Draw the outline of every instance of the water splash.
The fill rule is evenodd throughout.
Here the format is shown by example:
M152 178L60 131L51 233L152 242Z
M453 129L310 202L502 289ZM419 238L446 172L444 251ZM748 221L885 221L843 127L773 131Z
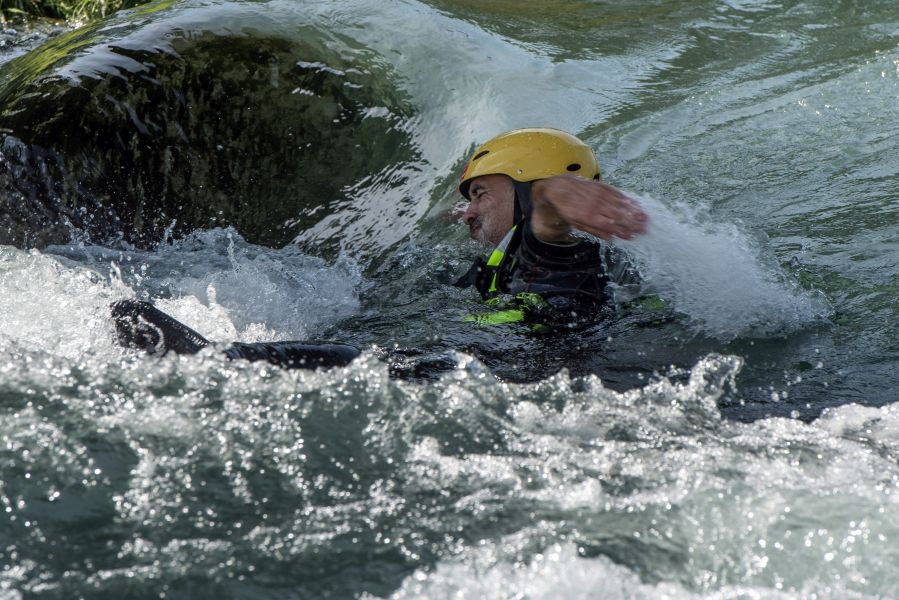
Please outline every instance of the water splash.
M764 253L750 236L734 224L713 221L709 216L684 204L669 207L652 197L642 196L639 201L650 217L650 232L633 240L619 242L638 263L647 285L647 291L658 294L672 305L675 310L687 316L697 331L725 340L745 335L772 335L795 329L828 315L830 309L825 299L814 292L800 288L783 269L764 257Z
M104 278L93 270L34 251L23 251L8 247L0 247L0 347L9 352L26 352L43 351L57 356L78 359L88 353L101 353L112 349L113 331L108 315L108 305L119 296Z
M184 239L161 245L155 251L115 250L94 246L52 246L47 252L76 260L110 279L93 291L81 290L76 294L61 285L58 297L102 295L101 305L116 298L136 295L153 301L161 308L214 341L268 341L282 339L306 339L357 310L359 305L358 293L365 285L358 264L343 256L333 263L303 253L293 246L273 250L248 243L232 228L195 231ZM94 313L106 320L108 311L95 308Z
M694 368L690 383L681 386L665 380L622 395L605 390L595 380L571 381L562 376L551 382L568 401L562 409L554 405L550 382L506 391L513 395L507 447L501 453L473 454L459 459L432 445L414 450L409 461L420 479L434 478L434 488L464 494L453 506L458 512L489 523L496 512L494 499L501 496L530 514L527 526L500 538L484 535L454 547L432 568L417 569L390 598L398 599L425 597L592 598L598 588L611 598L865 597L868 590L881 590L897 584L888 566L895 557L896 457L897 404L878 409L848 406L828 411L820 421L809 424L781 417L745 424L718 419L713 403L741 363L730 357L707 357Z

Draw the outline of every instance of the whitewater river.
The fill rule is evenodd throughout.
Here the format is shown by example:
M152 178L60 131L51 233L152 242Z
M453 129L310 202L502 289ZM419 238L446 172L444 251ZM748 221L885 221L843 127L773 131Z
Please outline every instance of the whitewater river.
M40 44L81 37L71 29L7 32L0 42L6 66L68 56L54 71L73 85L105 78L94 65L113 57L135 74L150 63L129 49L141 46L173 57L198 30L250 40L261 34L362 61L373 100L358 119L369 134L321 164L289 164L327 176L364 157L376 162L373 174L340 183L340 195L318 191L285 243L260 243L251 225L177 230L177 218L158 244L94 243L87 236L0 247L0 598L310 599L315 598L899 598L899 14L894 0L611 0L273 0L269 2L188 0L125 13L91 29L90 43L41 51ZM623 244L667 309L657 314L631 313L580 332L545 338L511 329L479 329L462 318L477 307L473 293L450 285L483 250L448 216L461 203L454 186L471 149L501 131L537 124L576 133L596 150L606 180L638 196L651 217L649 234ZM117 346L108 304L126 297L146 298L216 342L306 339L344 340L365 350L349 367L323 371L283 371L265 364L228 361L214 348L195 356L149 357ZM239 189L246 205L261 197L290 203L302 185L286 176L277 190L266 183L290 168L282 149L294 133L290 101L314 92L280 83L286 75L271 68L271 103L230 90L226 97L272 117L262 143L232 155L233 172L272 173ZM359 72L294 58L290 64L325 77L355 77ZM166 199L181 207L205 193L168 186ZM214 132L196 143L227 154L232 138ZM67 138L69 156L97 140ZM152 132L154 120L135 110L130 120ZM151 180L127 188L126 201L144 194ZM409 364L388 366L383 358L398 349ZM82 111L56 105L67 121L83 119Z

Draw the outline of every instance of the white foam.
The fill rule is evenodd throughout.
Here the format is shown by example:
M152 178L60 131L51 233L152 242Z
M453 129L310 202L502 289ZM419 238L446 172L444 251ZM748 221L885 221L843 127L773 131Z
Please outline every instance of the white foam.
M778 417L745 424L721 419L714 402L740 367L739 359L711 356L699 361L686 385L665 380L621 394L603 388L597 379L588 379L576 390L564 375L530 386L512 386L461 376L444 390L448 404L474 392L512 397L509 444L502 453L452 455L427 438L411 449L408 474L417 489L465 491L452 508L486 521L496 515L500 497L507 511L533 510L530 525L506 535L483 534L473 525L462 537L475 538L453 545L437 564L425 566L409 576L391 598L791 598L873 597L895 587L894 559L897 535L896 442L897 404L881 408L839 407L812 424ZM546 400L559 388L568 399L562 410Z
M525 563L498 559L505 552L491 545L473 552L462 560L451 560L440 563L434 571L420 570L405 580L401 588L389 597L395 600L434 598L478 599L483 598L526 598L530 600L566 598L571 600L603 598L609 600L666 599L670 600L706 597L723 598L784 598L791 597L773 590L746 586L730 586L713 595L699 594L689 591L679 584L664 582L656 584L643 583L637 574L603 557L592 559L578 558L573 545L554 544Z

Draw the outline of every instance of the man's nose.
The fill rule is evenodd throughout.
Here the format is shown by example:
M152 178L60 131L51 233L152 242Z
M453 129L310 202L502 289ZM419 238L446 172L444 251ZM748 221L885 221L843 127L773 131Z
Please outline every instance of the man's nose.
M473 203L469 203L462 215L462 220L466 225L470 226L472 221L478 217L477 213L473 207Z

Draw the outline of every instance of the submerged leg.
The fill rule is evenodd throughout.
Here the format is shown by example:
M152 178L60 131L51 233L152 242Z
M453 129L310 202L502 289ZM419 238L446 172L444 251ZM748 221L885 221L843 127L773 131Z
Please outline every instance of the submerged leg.
M210 344L203 336L145 301L126 299L113 304L111 308L119 342L124 346L143 350L151 354L164 354L170 350L180 354L194 354ZM361 353L358 349L349 345L327 342L301 341L285 341L283 342L247 343L235 342L223 352L230 359L242 359L252 361L264 360L272 364L286 368L308 368L346 366Z
M272 364L287 368L308 368L345 366L361 354L357 348L349 345L327 342L292 341L282 342L246 343L235 342L223 352L230 359L243 359L252 361L265 360Z
M125 299L112 304L111 311L119 342L123 346L144 350L151 354L164 354L170 350L180 354L195 354L208 345L209 341L195 331L156 308L148 302L132 299Z

